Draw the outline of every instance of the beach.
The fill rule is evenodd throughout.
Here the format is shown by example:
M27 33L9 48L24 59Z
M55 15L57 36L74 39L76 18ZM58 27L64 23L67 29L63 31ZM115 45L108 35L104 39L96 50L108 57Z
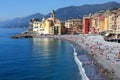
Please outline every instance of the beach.
M77 35L44 35L40 36L42 35L36 35L32 37L35 38L33 37L38 38L56 38L64 40L66 40L73 43L77 45L79 45L80 48L81 46L86 53L84 54L86 54L92 58L93 60L93 62L92 63L96 65L96 63L99 67L99 74L102 75L103 75L108 78L105 79L110 80L120 80L120 69L119 71L120 64L120 57L119 59L120 53L119 54L120 50L120 47L119 43L115 42L108 42L104 40L103 36L99 35L85 34L81 34ZM89 64L89 61L88 62Z
M120 59L118 59L118 55L120 51L120 47L119 43L112 42L108 42L104 41L104 38L102 36L98 35L91 35L87 34L85 35L82 34L78 35L70 35L54 36L59 38L62 39L63 39L74 42L75 43L82 47L83 49L87 51L88 54L92 56L92 58L94 58L97 62L97 64L101 66L100 71L102 73L110 78L110 80L119 80L120 78L120 69L119 71L120 63Z

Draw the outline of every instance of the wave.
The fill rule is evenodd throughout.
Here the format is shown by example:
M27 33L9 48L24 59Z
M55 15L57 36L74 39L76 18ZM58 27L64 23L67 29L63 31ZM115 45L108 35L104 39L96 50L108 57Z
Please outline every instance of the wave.
M74 58L76 63L78 66L80 73L82 77L82 80L89 80L89 79L86 74L85 71L85 70L82 66L82 62L78 59L76 49L72 46L74 45L71 45L74 50L74 54L73 52L74 56Z

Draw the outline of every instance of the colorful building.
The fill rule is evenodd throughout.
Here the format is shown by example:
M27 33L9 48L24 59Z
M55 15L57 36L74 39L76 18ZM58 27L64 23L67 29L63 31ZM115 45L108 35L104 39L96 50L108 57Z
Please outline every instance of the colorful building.
M32 30L33 31L39 34L56 34L54 35L59 34L64 34L65 33L64 29L65 30L64 24L58 19L56 18L54 10L50 13L50 18L46 19L44 16L41 23L39 20L37 21L33 19L32 21L31 19L30 26L30 27Z
M95 33L99 30L98 23L98 13L96 13L90 16L90 22L89 20L90 24L89 22L90 26L90 33Z
M120 32L120 11L117 15L117 23L116 21L117 27L117 31Z
M111 17L112 14L110 10L105 10L107 11L103 14L105 17L105 30L112 30L112 22L113 24L112 19L112 15Z
M38 28L40 25L41 24L38 18L33 18L35 19L31 19L29 25L30 25L29 30L32 31L38 31Z
M82 31L84 34L88 34L90 30L90 18L88 17L83 17L83 26Z
M82 31L82 20L80 19L72 19L65 21L65 25L67 32L67 33L72 34L81 33Z
M118 31L120 30L120 29L119 25L120 27L120 19L119 21L120 17L120 9L112 9L114 10L109 10L103 11L103 10L93 14L89 15L89 17L83 17L83 33L97 33L105 31L115 31L113 32Z

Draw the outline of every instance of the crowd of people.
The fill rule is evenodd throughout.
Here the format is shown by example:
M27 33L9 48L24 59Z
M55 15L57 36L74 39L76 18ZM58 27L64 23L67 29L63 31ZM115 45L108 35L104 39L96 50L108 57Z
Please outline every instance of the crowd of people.
M81 35L45 35L40 37L55 38L64 39L75 43L82 47L83 49L87 51L87 53L93 56L97 61L97 63L95 62L92 63L96 65L98 63L99 63L104 67L109 70L113 73L113 72L117 74L116 75L120 78L119 73L120 75L120 69L119 71L120 63L120 47L119 43L113 42L106 42L102 36L98 35L80 34ZM90 61L86 60L86 64L90 63L88 62ZM103 69L101 69L101 72L103 72Z
M90 54L96 59L97 59L97 63L98 62L103 65L103 66L109 70L111 70L113 73L113 69L115 72L118 68L119 70L120 64L120 47L119 43L111 42L106 42L102 36L85 35L81 34L82 35L67 35L59 36L60 38L68 40L74 42L80 46Z
M84 35L65 35L61 37L60 35L60 37L70 41L72 41L80 45L83 49L89 51L87 52L93 56L94 57L98 57L96 56L100 55L106 60L117 61L117 63L120 59L120 48L119 44L117 45L114 44L114 42L109 42L103 41L105 40L101 37L103 36L98 36Z

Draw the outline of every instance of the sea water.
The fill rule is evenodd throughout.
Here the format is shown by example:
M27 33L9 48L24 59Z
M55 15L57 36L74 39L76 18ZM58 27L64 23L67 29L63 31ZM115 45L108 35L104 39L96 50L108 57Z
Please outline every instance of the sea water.
M75 48L73 46L72 44L72 46L74 50L74 56L76 64L77 64L80 71L80 75L82 76L82 80L89 80L89 79L86 74L85 71L85 70L82 65L82 63L78 57L78 55Z
M87 59L92 62L91 58L86 55L86 51L81 48L78 46L74 45L67 41L58 39L48 38L35 38L17 39L11 39L10 36L17 34L24 31L24 29L18 28L0 28L0 80L105 80L99 73L96 66L92 64L86 65L85 63L85 59Z
M82 79L79 70L78 66L75 62L73 51L73 48L72 48L70 43L69 42L57 39L44 38L18 39L11 39L10 36L19 33L25 30L18 28L0 28L0 80L80 80Z

